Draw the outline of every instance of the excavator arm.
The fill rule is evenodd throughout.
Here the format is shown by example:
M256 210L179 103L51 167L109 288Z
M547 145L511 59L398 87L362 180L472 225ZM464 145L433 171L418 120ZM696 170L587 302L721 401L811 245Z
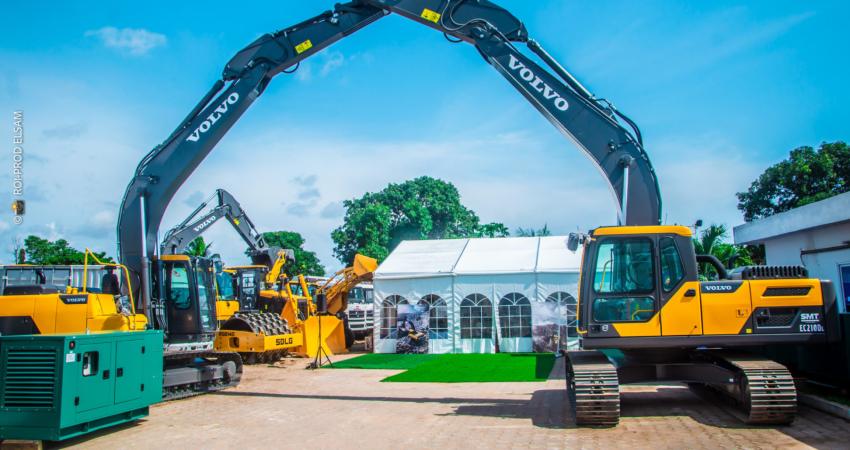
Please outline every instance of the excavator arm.
M266 253L269 249L262 235L256 229L254 225L241 206L231 194L223 189L217 189L213 196L203 202L183 221L165 234L160 250L161 254L177 254L183 252L193 240L200 236L212 225L225 217L254 253ZM218 202L215 206L202 215L198 216L210 203L213 198Z
M377 268L378 264L377 260L360 254L356 254L353 261L352 266L342 269L337 272L326 281L316 290L316 295L325 295L326 312L333 315L346 311L348 304L348 300L347 295L350 290L359 283L372 280L373 274Z
M338 40L383 17L386 13L383 9L361 5L344 4L294 26L261 37L235 55L226 66L221 80L217 81L202 99L165 141L150 151L139 164L123 198L118 221L118 247L121 260L140 280L134 286L134 290L141 290L142 305L146 308L150 301L148 265L157 248L157 238L161 220L167 206L177 190L220 140L264 90L272 77L296 65L302 60L322 50Z
M176 191L224 135L264 90L271 78L280 73L294 71L299 62L390 13L396 13L442 32L448 37L474 45L485 60L495 68L543 115L590 157L605 177L619 205L618 222L629 225L651 225L660 223L661 200L656 176L642 145L638 127L609 103L595 97L529 37L522 23L506 10L486 0L354 0L294 26L261 37L242 50L227 63L222 76L172 134L141 161L125 193L118 222L119 252L122 262L141 277L143 307L147 304L149 283L147 265L157 248L157 236L162 215ZM516 48L513 43L525 43L555 74L550 73Z

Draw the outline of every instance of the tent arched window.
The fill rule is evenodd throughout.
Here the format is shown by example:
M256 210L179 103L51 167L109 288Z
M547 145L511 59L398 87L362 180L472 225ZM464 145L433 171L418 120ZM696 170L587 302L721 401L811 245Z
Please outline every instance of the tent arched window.
M380 338L396 338L397 320L397 305L405 305L409 303L405 298L399 295L389 295L383 301L381 307L381 315Z
M448 322L448 308L446 302L440 296L433 294L428 294L420 299L419 304L429 306L429 339L446 339L449 337Z
M573 338L577 337L577 301L574 296L566 292L559 291L551 294L546 298L546 303L554 307L557 310L558 324L566 328L566 333L567 337Z
M481 294L470 294L461 301L460 308L460 319L461 339L492 339L493 315L492 303L487 297Z
M499 320L501 335L502 338L532 338L531 311L531 304L527 297L519 293L509 293L500 299L499 304Z

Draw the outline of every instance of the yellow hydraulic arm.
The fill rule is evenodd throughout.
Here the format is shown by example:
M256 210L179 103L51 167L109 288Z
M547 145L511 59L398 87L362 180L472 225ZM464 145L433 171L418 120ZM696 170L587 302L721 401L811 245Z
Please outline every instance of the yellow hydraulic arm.
M378 265L377 260L363 255L356 254L352 266L343 269L337 272L329 279L317 289L316 294L324 294L326 298L327 310L328 314L335 314L345 311L347 307L347 294L350 289L360 282L372 280L372 276Z

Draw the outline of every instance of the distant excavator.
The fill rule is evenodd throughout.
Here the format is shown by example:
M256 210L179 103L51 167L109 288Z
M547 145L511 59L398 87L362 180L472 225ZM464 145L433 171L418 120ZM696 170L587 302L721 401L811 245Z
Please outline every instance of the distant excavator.
M248 246L248 254L252 261L252 265L216 269L216 282L225 286L218 286L217 292L224 290L230 293L229 297L217 297L216 312L219 321L229 319L237 310L248 311L256 310L256 298L261 278L254 279L252 270L260 270L265 272L265 282L270 285L280 276L283 265L294 258L294 250L269 246L234 196L224 189L217 189L210 197L205 200L180 223L166 232L160 247L160 255L183 254L194 240L201 236L213 225L224 217ZM207 211L201 214L214 199L216 203Z

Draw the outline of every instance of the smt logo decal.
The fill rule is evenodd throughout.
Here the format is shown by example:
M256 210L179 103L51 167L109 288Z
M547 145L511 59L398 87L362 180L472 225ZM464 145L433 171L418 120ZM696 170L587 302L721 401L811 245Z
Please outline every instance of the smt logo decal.
M801 313L801 318L799 319L803 322L812 323L820 323L820 313Z
M825 328L821 322L821 313L817 312L804 313L806 312L800 314L800 321L798 329L800 333L811 333L820 334L826 332Z
M701 292L708 294L721 294L732 293L736 292L742 283L740 282L705 282L701 284Z

